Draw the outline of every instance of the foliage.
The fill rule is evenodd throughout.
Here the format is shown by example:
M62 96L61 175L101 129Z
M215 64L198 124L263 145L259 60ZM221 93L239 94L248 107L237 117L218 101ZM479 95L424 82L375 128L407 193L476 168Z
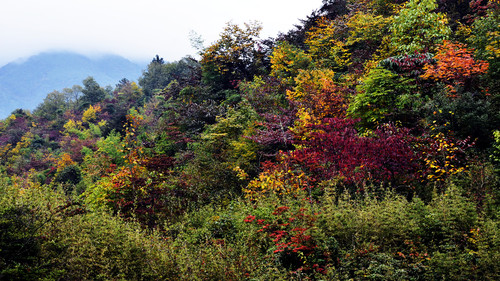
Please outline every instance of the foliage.
M387 40L386 34L389 32L390 25L393 21L393 17L385 17L381 15L377 15L360 11L354 14L346 23L346 25L349 29L349 34L345 41L348 46L350 46L352 62L349 67L349 72L356 74L364 70L366 71L366 67L370 68L373 60L377 60L385 55L383 49Z
M490 243L478 237L482 235L489 236L489 230L480 235L478 231L481 223L478 219L472 203L460 194L460 190L451 185L444 194L437 196L427 205L417 198L410 201L390 193L383 200L378 200L373 197L359 201L345 194L337 200L331 197L327 201L325 210L319 222L328 229L325 234L335 238L341 248L340 263L337 267L336 278L344 280L367 274L374 278L396 280L402 279L425 280L447 277L470 279L480 278L491 278L491 274L498 274L496 270L485 272L478 269L491 262L487 256L479 257L478 246L481 248ZM464 261L470 258L475 263L468 263ZM452 263L465 262L460 266ZM446 259L445 254L454 258ZM458 271L449 271L452 267ZM485 243L481 247L477 244Z
M123 155L124 165L120 166L110 163L108 168L96 182L92 182L85 194L86 200L90 205L98 209L106 206L111 208L116 213L126 218L134 218L143 225L152 228L160 227L163 221L171 219L185 211L185 207L180 207L194 195L187 194L184 198L185 193L183 184L169 178L172 173L171 169L175 164L175 159L165 155L149 155L146 150L138 145L139 138L136 134L142 121L141 116L129 115L129 120L121 151L108 151L107 157ZM98 152L105 152L106 147L102 147ZM87 160L88 165L95 165L92 161ZM88 176L94 176L91 170Z
M438 62L435 64L427 64L424 68L426 71L422 78L438 80L444 82L452 94L456 93L458 87L463 91L470 91L477 87L477 81L473 80L488 70L489 63L485 61L476 61L473 57L473 50L467 50L465 45L459 43L455 43L445 40L438 48L436 56L433 58Z
M477 148L483 150L491 145L492 141L492 131L496 129L500 123L498 112L492 100L487 96L480 94L467 92L462 93L458 96L450 96L448 92L435 94L433 99L427 102L421 107L422 115L426 116L425 119L426 123L433 125L435 129L447 134L451 131L461 139L469 138L475 142Z
M82 121L82 122L89 123L97 118L97 114L101 111L100 105L99 107L98 105L94 107L91 105L83 112Z
M417 144L424 161L427 168L426 175L426 179L432 182L439 182L444 183L450 176L464 172L466 164L465 150L471 146L465 141L457 140L450 137L445 137L444 133L438 132L439 133L432 134L423 140L423 144Z
M349 65L350 61L349 51L341 36L345 33L340 29L344 26L333 24L336 22L322 18L318 22L316 27L311 28L311 30L307 32L307 38L305 42L309 48L309 53L317 67L329 68L342 71Z
M381 67L397 74L410 78L417 79L425 73L424 66L429 65L435 62L432 54L428 53L418 54L403 55L401 56L390 57L385 59L380 62L380 67Z
M480 18L475 21L472 27L471 33L468 39L470 43L476 50L476 54L482 59L491 59L495 57L498 58L500 54L500 50L498 48L499 40L499 26L498 28L499 15L498 11L492 10L488 15Z
M260 148L258 152L259 158L263 160L273 156L280 150L287 150L292 148L292 134L289 128L293 123L296 118L294 106L286 98L286 93L287 87L282 84L277 78L271 77L262 78L257 76L254 81L240 84L240 88L244 101L250 105L260 118L256 120L254 131L248 133L245 137L259 144Z
M33 114L39 116L48 120L53 120L57 118L61 118L63 113L69 106L69 98L67 94L56 91L47 94L47 95L43 102L34 110Z
M155 92L163 90L166 87L173 81L177 81L183 85L199 78L200 64L190 57L185 57L178 61L169 63L164 63L163 60L157 57L149 64L147 69L140 78L138 82L147 97L151 97Z
M127 224L117 218L101 212L91 213L79 204L65 202L65 196L57 191L42 187L27 187L20 192L13 187L9 187L4 182L2 186L2 209L1 213L2 223L10 227L1 229L10 236L2 236L2 242L6 242L10 239L16 239L16 243L1 244L2 253L10 255L2 256L1 263L7 262L0 272L2 277L11 280L38 280L42 276L47 280L58 280L62 279L73 280L105 280L114 279L143 280L163 278L171 279L177 276L172 267L173 263L168 250L157 247L162 240L156 234L150 235L145 233L132 224Z
M345 116L345 111L347 107L347 100L349 96L349 90L335 83L333 79L334 73L328 70L314 70L310 71L301 71L295 79L297 85L295 86L293 91L287 91L287 97L297 107L306 109L310 115L318 119L330 117L341 117Z
M312 64L312 59L302 50L290 44L285 41L279 44L273 51L271 58L271 75L278 78L288 85L293 85L294 83L293 78L298 75L299 70L303 70L311 68Z
M310 190L312 187L311 182L313 181L299 168L295 167L294 163L290 161L284 161L279 158L281 163L277 164L269 162L263 163L263 171L259 174L257 178L253 179L243 191L245 193L245 197L252 200L259 200L264 197L275 196L280 197L290 195L296 195L305 190ZM286 156L281 156L286 159Z
M451 29L447 25L448 22L446 16L442 13L437 13L433 11L437 8L437 4L435 0L409 0L394 18L390 30L391 45L397 54L412 54L416 52L429 51L433 51L433 46L437 43L439 43L448 38L451 33Z
M270 114L276 114L281 115L291 106L286 98L286 91L289 87L282 84L281 81L273 77L266 77L256 76L253 81L242 83L239 86L243 99L250 104L257 113L261 115Z
M347 44L352 45L361 43L365 43L368 41L374 41L376 42L381 41L387 32L387 28L391 21L391 18L384 17L362 12L358 12L351 16L349 20L346 24L349 29L349 36L347 39Z
M498 9L490 9L490 11L481 17L474 21L469 37L466 38L467 43L476 50L475 55L478 59L487 60L490 66L488 69L487 78L482 81L489 87L489 90L492 95L498 95L500 71L498 71L500 62L499 49L500 51L499 43L500 27L499 29L500 15ZM491 0L487 3L493 3Z
M405 103L407 97L414 95L412 90L415 88L411 83L411 79L402 77L383 68L376 68L371 70L364 78L358 88L358 92L349 105L348 111L349 115L355 118L360 118L363 126L370 127L381 122L391 120L390 116L395 114L399 110L407 110L408 106Z
M397 187L403 192L409 188L415 187L412 183L418 181L420 177L418 170L419 162L412 148L412 138L409 134L408 130L398 129L392 126L378 127L371 137L365 137L359 136L354 128L355 122L351 120L333 118L324 120L322 125L311 125L312 132L307 139L297 141L300 148L282 155L279 164L266 164L264 171L257 179L253 180L245 191L248 198L257 198L272 193L279 195L294 193L301 190L321 189L321 182L336 181L344 187L353 192L362 192L370 186L389 185Z
M258 23L254 22L245 24L244 29L234 24L228 23L221 34L219 39L213 44L205 49L201 53L201 59L203 82L212 87L216 92L225 89L234 89L239 81L250 78L255 74L259 73L262 61L259 51L257 39L262 28Z
M264 40L257 39L262 27L255 22L241 27L229 22L216 42L200 51L200 61L190 57L167 63L157 54L136 84L125 78L112 87L102 88L89 76L82 85L52 92L33 113L19 109L0 123L0 279L12 280L499 280L500 230L499 226L500 98L498 83L498 5L488 1L420 0L376 0L348 1L324 0L322 6L286 34Z
M500 168L500 131L497 130L493 132L494 141L493 148L493 152L490 156L490 157L495 164L497 168L495 169L499 170Z
M376 52L379 46L385 37L392 19L384 16L378 15L361 10L354 9L351 15L337 18L333 20L329 20L325 18L318 20L317 26L312 28L307 34L308 36L305 42L309 48L310 54L318 67L330 68L340 72L350 71L349 75L358 75L362 72L365 65Z
M310 209L303 208L292 210L287 206L280 206L273 211L271 217L267 220L251 215L245 218L244 222L257 224L258 232L267 239L272 240L272 244L271 248L282 266L292 271L298 271L302 273L310 273L312 272L325 273L324 262L325 256L321 251L317 251L317 242L313 236L315 223L318 213L310 213Z
M84 87L82 90L82 94L83 94L80 99L80 102L83 107L85 107L89 105L93 105L105 99L106 95L106 93L104 89L100 87L98 83L95 81L93 77L87 77L83 82Z
M247 181L248 174L255 175L259 167L257 151L259 147L256 143L245 137L245 135L251 135L254 129L253 123L257 120L258 116L248 105L242 104L238 110L233 109L229 110L226 116L218 118L218 122L208 128L200 135L202 142L192 144L196 147L194 158L190 163L186 165L186 174L190 177L189 184L197 189L201 197L209 201L223 201L233 197L241 193L241 188Z

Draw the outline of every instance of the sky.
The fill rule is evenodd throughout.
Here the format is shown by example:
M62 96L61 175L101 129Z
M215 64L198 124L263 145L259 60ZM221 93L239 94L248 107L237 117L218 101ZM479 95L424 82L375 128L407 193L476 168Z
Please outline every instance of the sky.
M241 25L246 22L259 21L263 27L261 38L274 37L280 32L286 32L291 29L314 10L320 8L322 0L2 0L0 6L0 66L45 51L73 51L87 55L117 54L136 62L149 62L156 54L168 61L175 61L187 55L196 55L197 50L192 47L189 39L190 33L194 32L202 37L205 47L216 41L227 22Z

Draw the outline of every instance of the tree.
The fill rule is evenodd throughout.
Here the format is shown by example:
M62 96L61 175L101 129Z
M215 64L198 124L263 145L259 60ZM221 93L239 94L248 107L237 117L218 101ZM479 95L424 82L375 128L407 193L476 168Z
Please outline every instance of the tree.
M298 75L299 70L312 68L312 58L308 55L302 50L291 44L285 41L280 43L273 51L271 58L271 75L278 78L283 82L288 85L294 85L294 77Z
M445 40L438 48L436 56L434 57L437 62L434 64L426 64L424 68L426 71L422 78L431 79L443 82L448 88L451 94L455 94L458 87L465 91L469 91L477 89L478 76L487 72L489 65L487 61L475 60L473 56L474 51L466 48L466 45L459 43L455 43Z
M298 107L299 112L306 111L310 117L313 123L324 118L339 117L344 117L347 106L347 100L351 93L346 89L336 84L334 80L334 72L328 69L318 69L314 70L301 70L295 78L296 85L293 90L287 90L287 98Z
M158 53L155 57L156 58L153 58L152 62L158 64L162 65L163 63L164 65L164 59L159 57Z
M329 20L325 18L319 19L315 26L308 30L305 42L308 48L308 52L317 67L329 68L338 71L345 71L350 62L350 54L349 49L344 39L348 36L348 33L344 27L345 23L344 21L345 17L334 20Z
M40 117L44 118L48 120L53 120L59 117L60 118L68 106L67 95L58 91L53 91L47 95L43 102L34 110L33 114Z
M80 98L81 97L83 88L79 85L75 85L70 88L65 88L61 91L64 93L66 102L67 103L72 106L74 107L77 103Z
M260 24L254 22L250 24L246 23L244 29L234 24L228 23L221 34L219 39L213 44L201 52L202 77L202 81L206 84L212 87L215 92L228 89L234 89L239 81L246 79L251 79L254 75L258 73L262 64L262 55L259 51L259 45L257 39L262 28Z
M356 121L345 118L325 118L320 125L314 124L310 126L311 130L309 138L295 141L298 149L279 154L278 163L263 163L264 170L258 177L254 179L244 191L248 197L257 197L271 193L279 195L296 192L302 189L313 189L321 186L321 182L338 181L341 187L346 187L358 192L372 184L376 187L383 185L391 185L395 187L410 187L409 183L419 179L419 155L415 154L411 143L415 140L409 133L409 129L397 128L391 125L386 125L376 128L371 136L362 136L354 129Z
M163 59L156 55L156 57L152 60L147 69L139 80L139 84L144 90L147 96L152 96L154 89L162 89L168 84L170 79L164 75L163 71L163 67L164 63Z
M305 19L301 19L299 25L295 25L293 29L289 31L285 34L280 34L277 41L285 41L302 49L307 49L305 42L307 36L307 32L314 28L318 26L321 18L332 20L339 18L344 15L349 13L349 10L347 6L348 1L344 0L323 0L323 4L319 9L314 11Z
M95 104L99 102L104 100L106 96L106 91L95 81L93 77L90 76L84 80L83 81L84 88L82 90L83 95L80 100L82 106L86 107L86 106Z
M145 96L149 98L157 91L162 90L169 85L172 81L176 80L183 86L190 84L196 84L200 79L200 67L198 62L190 57L186 57L176 62L168 63L164 63L163 59L156 56L148 66L148 68L139 80L139 85L143 88Z
M359 70L353 72L361 72L364 63L371 58L381 43L389 27L392 18L385 17L368 12L364 12L358 11L349 16L345 16L330 20L322 18L317 22L316 26L310 29L307 33L306 43L308 47L309 54L313 59L316 66L331 68L338 72L349 71L355 69Z
M428 50L432 51L434 45L441 42L449 37L451 33L451 29L448 25L448 21L445 14L433 12L438 6L435 0L409 0L395 17L390 29L392 33L390 36L391 41L390 45L393 47L397 54L411 54Z
M363 79L361 83L357 88L358 92L354 97L349 106L348 110L348 114L355 118L361 118L361 125L369 127L375 125L388 117L399 109L404 109L404 102L405 98L412 94L413 85L410 84L411 80L407 78L401 77L391 71L381 68L376 68L371 70Z

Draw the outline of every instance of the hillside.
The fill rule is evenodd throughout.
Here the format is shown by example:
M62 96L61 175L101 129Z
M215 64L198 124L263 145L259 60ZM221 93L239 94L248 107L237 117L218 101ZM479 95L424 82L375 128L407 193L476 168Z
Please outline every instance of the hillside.
M70 87L74 85L81 85L83 80L89 76L93 76L99 84L104 86L109 85L113 86L124 77L133 81L138 79L141 74L144 67L131 62L122 57L111 55L102 56L97 58L90 58L79 54L66 52L49 52L39 54L28 58L20 62L12 62L0 68L0 96L2 100L0 107L0 118L5 118L15 109L19 108L33 110L37 105L41 103L47 94L55 90L59 91L66 87Z
M199 60L189 57L171 63L156 55L136 83L124 79L107 91L92 79L85 79L82 89L50 93L33 113L19 110L0 122L0 280L194 280L500 280L500 7L495 2L418 0L400 1L352 1L324 0L322 6L293 29L274 38L259 38L262 28L258 22L241 25L228 23L220 33L220 38L200 51Z

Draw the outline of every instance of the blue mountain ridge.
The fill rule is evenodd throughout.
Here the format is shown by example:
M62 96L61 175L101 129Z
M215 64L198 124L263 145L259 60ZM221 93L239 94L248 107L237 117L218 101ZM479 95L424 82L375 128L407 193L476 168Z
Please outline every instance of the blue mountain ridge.
M146 66L142 66L117 55L103 55L95 58L91 58L80 54L68 52L46 52L31 57L21 62L12 62L0 68L0 118L4 119L14 110L19 108L33 110L43 101L47 94L55 90L59 91L65 88L70 88L74 85L82 85L82 81L90 75L103 87L109 85L113 86L118 83L121 79L126 78L132 81L136 81L141 75Z

